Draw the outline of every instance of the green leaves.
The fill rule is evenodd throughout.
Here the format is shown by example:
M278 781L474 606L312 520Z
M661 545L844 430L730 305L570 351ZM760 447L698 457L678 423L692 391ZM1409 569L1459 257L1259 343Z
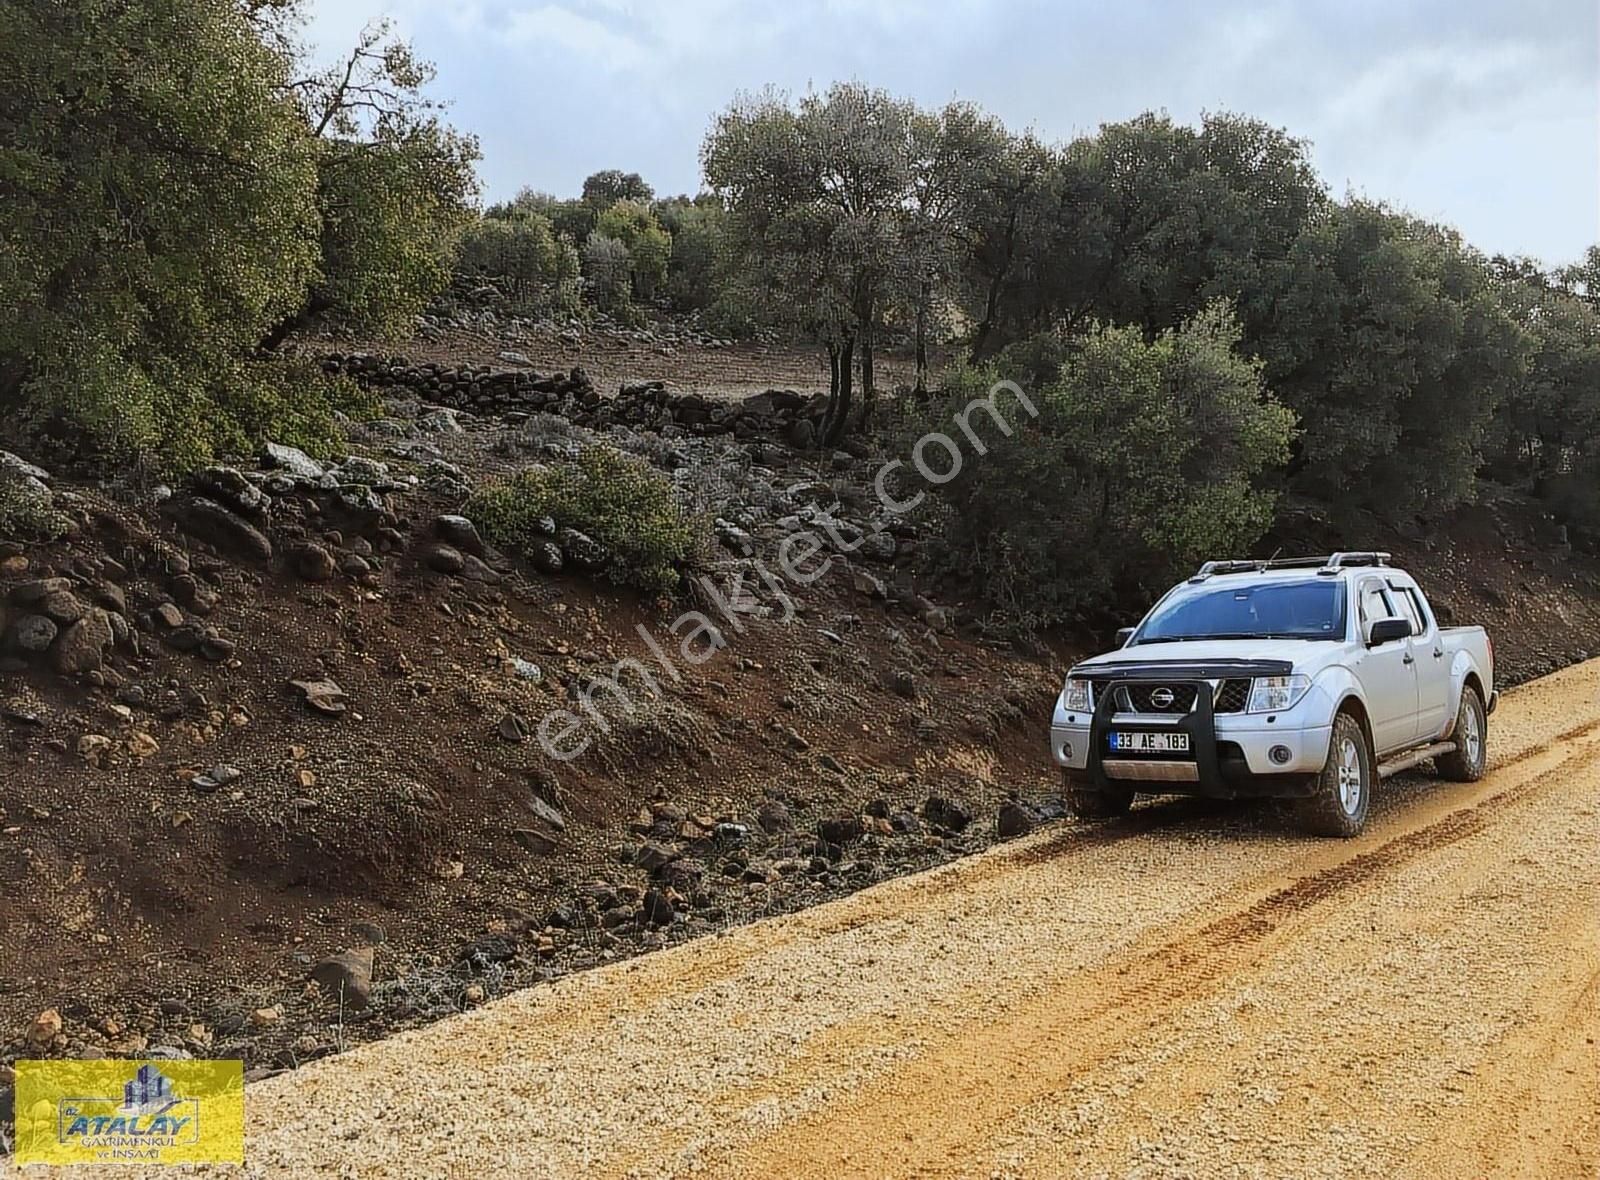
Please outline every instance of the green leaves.
M695 527L675 500L670 482L644 461L603 445L584 449L574 463L526 468L508 481L479 488L463 510L492 542L523 553L540 536L540 518L551 517L559 527L576 529L602 545L610 553L605 575L612 582L666 595L680 583L679 567L690 558L700 543Z
M183 449L197 422L215 416L209 391L238 377L242 357L271 322L295 307L316 269L315 160L300 112L286 96L287 67L226 0L156 0L136 6L96 0L69 6L0 0L0 74L9 79L0 103L0 173L12 177L0 214L0 400L33 419L60 414L87 430L93 442L115 451Z
M380 31L362 39L345 70L294 80L280 6L242 8L231 0L88 0L67 5L0 0L0 77L0 171L7 197L0 205L0 405L24 424L57 417L83 432L90 447L115 455L156 455L169 465L187 464L249 441L269 426L331 443L331 408L342 396L292 374L272 376L247 360L261 342L311 310L334 308L368 331L401 330L447 278L454 232L473 190L474 145L438 124L416 91L428 71Z
M455 266L458 274L498 282L513 304L528 310L570 310L576 305L579 271L577 252L569 241L555 238L549 220L541 214L528 212L511 217L481 217L470 223L459 237Z
M648 205L635 200L624 199L617 201L598 216L593 233L620 243L627 251L632 294L640 300L650 300L665 281L672 248L672 241Z
M1097 618L1128 594L1142 600L1205 555L1246 549L1271 523L1274 497L1256 481L1287 460L1294 416L1266 392L1258 365L1236 354L1241 332L1227 308L1211 304L1185 325L1148 340L1135 328L1102 327L1060 347L1039 344L1018 355L1008 351L987 367L965 370L952 397L911 423L917 432L939 429L992 382L1036 371L1054 353L1060 367L1043 389L1025 386L1041 411L1035 420L1018 420L1010 437L987 437L988 455L967 455L959 478L937 489L943 562L974 580L1003 622L1023 628Z

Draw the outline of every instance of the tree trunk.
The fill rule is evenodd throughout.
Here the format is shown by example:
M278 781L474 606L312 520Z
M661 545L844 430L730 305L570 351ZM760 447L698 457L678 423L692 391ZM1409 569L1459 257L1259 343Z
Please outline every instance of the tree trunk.
M848 334L837 347L837 378L823 426L820 444L830 447L836 446L843 438L847 430L852 397L854 338Z
M863 431L869 426L876 402L875 369L872 325L870 319L863 328L861 338L860 366L861 370L862 402L860 426Z
M333 306L333 300L324 292L309 292L299 309L291 313L270 329L260 343L262 349L275 349L294 331L310 324L313 319Z
M975 364L982 360L987 354L989 338L996 324L1003 287L1015 258L1018 214L1017 206L1013 205L1008 214L1003 261L991 279L986 296L984 315L975 332L969 360Z
M927 307L930 297L930 284L925 279L921 285L920 296L917 307L916 324L915 357L916 372L914 392L918 399L925 399L927 394L927 371L928 367L926 342L927 326Z

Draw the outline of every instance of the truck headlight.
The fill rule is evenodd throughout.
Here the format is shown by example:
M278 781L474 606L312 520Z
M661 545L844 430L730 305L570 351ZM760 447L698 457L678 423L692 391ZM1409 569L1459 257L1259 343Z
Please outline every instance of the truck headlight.
M1294 707L1308 692L1311 684L1309 676L1297 674L1285 676L1259 677L1254 680L1246 711L1252 714L1285 711Z
M1069 678L1062 693L1061 702L1063 709L1069 712L1093 712L1092 688L1089 681L1084 679Z

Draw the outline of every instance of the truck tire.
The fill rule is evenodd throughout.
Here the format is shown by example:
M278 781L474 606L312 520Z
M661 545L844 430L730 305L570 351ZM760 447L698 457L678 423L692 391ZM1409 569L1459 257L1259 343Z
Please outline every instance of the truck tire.
M1314 781L1314 793L1300 804L1299 817L1302 828L1313 835L1347 838L1359 834L1365 825L1376 775L1372 755L1362 727L1353 715L1343 712L1335 716L1326 763Z
M1126 814L1130 809L1135 793L1131 788L1118 784L1109 784L1104 791L1068 785L1065 790L1065 802L1072 813L1078 818L1087 820L1110 819Z
M1483 703L1476 690L1469 685L1464 687L1453 736L1457 746L1456 751L1435 758L1436 769L1443 778L1460 782L1474 782L1482 777L1486 763L1487 719Z

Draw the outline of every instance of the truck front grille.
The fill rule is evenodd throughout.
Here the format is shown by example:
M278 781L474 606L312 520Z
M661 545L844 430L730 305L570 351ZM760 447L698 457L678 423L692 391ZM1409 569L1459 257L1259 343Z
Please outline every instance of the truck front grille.
M1136 683L1127 685L1124 690L1131 711L1141 713L1164 714L1185 714L1191 711L1196 701L1197 685L1182 683L1166 685L1155 683Z
M1247 678L1231 678L1220 681L1214 701L1214 712L1218 714L1243 712L1247 708L1252 682Z

